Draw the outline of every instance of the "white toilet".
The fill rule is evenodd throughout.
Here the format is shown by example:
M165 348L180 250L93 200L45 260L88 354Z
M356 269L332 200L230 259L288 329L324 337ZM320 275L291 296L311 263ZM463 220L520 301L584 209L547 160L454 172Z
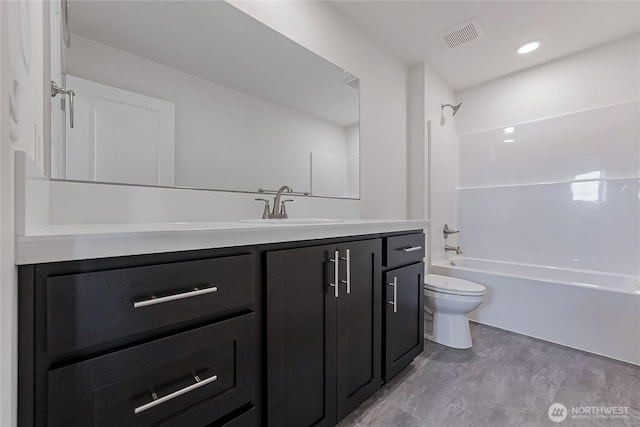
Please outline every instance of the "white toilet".
M433 314L433 332L429 339L449 347L463 349L470 348L472 344L468 319L468 313L476 309L481 303L486 290L484 286L474 282L456 278L432 274L428 274L425 278L425 297L427 309Z

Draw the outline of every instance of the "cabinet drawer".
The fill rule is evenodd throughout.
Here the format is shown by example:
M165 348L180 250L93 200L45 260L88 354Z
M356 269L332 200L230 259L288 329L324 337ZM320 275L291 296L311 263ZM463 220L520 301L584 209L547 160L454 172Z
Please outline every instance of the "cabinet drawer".
M47 346L51 362L56 361L76 352L87 353L129 343L147 336L153 331L163 333L193 324L200 319L211 319L253 304L255 299L255 288L254 255L248 254L236 256L79 274L47 278Z
M422 261L425 255L425 235L421 233L402 235L401 236L389 237L385 239L384 266L390 268L409 264Z
M256 426L256 408L252 408L247 411L236 417L231 420L216 425L216 427L251 427Z
M51 371L48 378L48 427L94 426L101 427L151 426L170 420L168 424L179 425L181 417L192 420L187 424L194 427L209 425L217 419L254 399L254 378L255 358L252 349L255 344L255 314L246 315L154 341Z

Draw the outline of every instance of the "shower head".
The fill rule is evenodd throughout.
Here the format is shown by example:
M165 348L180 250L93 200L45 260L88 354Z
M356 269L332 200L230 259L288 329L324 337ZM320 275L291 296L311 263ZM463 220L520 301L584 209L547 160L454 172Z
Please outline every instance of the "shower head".
M460 103L456 105L455 106L451 104L441 104L441 110L443 111L445 107L449 107L451 108L453 112L453 116L455 116L462 104L463 103Z
M444 126L446 122L446 120L444 117L444 108L446 107L450 107L454 113L451 115L455 116L462 104L463 103L460 103L456 105L455 106L451 104L441 104L441 115L440 126Z

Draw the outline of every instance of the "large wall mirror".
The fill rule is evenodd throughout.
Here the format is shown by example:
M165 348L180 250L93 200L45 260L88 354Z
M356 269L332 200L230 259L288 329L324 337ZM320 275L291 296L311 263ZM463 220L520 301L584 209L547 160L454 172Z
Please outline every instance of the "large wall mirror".
M324 197L359 198L359 79L304 48L225 2L181 1L111 1L69 1L67 28L62 12L62 23L52 36L52 78L60 86L75 93L72 118L70 96L52 97L52 127L51 172L54 179L182 187L248 192L271 191L288 184L297 193ZM65 46L65 29L69 34L69 47Z

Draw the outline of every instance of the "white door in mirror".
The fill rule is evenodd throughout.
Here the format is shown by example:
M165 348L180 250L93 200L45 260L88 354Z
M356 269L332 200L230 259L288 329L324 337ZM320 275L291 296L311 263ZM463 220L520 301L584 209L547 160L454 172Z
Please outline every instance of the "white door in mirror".
M76 95L75 104L75 127L71 129L67 122L65 148L65 179L75 180L171 186L175 185L175 107L173 103L108 86L73 76L66 75L66 87L73 89Z

